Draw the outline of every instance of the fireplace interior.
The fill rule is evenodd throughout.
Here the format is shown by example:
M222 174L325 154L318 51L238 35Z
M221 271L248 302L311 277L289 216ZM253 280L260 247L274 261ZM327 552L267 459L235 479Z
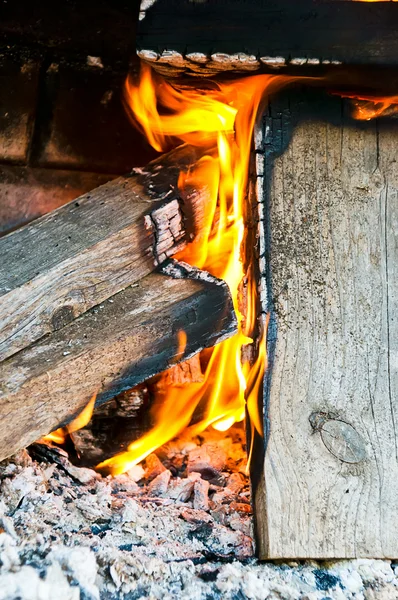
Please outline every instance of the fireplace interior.
M397 537L396 374L395 364L397 141L398 84L397 55L398 6L391 2L255 0L102 2L96 3L4 3L0 12L0 252L3 258L0 278L0 600L177 598L391 599L398 597ZM243 224L235 257L234 285L224 263L230 260L228 224ZM186 114L203 99L215 101L194 125L184 131ZM212 112L220 105L225 110L218 122L234 112L231 128L212 129ZM213 180L204 178L213 162L218 164L216 203L210 209ZM239 402L234 381L244 378ZM207 234L206 258L197 258ZM240 338L230 354L219 350Z

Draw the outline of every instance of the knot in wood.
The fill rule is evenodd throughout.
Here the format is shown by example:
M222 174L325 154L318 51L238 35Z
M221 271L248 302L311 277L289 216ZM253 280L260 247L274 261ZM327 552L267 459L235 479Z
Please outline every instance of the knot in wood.
M73 306L65 305L56 310L53 314L51 319L52 327L54 331L58 330L64 327L73 321L75 319Z
M366 457L366 447L363 439L353 426L339 419L333 413L320 412L318 413L313 413L309 416L310 423L314 430L319 432L323 443L329 452L343 462L354 464L362 462Z

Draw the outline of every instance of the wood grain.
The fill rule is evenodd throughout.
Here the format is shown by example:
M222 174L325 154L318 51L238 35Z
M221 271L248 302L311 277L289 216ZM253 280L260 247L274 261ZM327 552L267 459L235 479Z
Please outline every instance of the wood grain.
M179 71L194 74L211 75L212 71L235 70L246 71L261 65L282 66L286 63L299 66L335 62L354 65L397 65L398 41L396 34L398 19L398 5L394 2L317 2L313 0L221 0L215 2L193 2L189 0L157 0L146 12L145 18L139 21L137 32L137 48L152 53L156 65L175 74Z
M185 201L179 197L177 186L178 171L172 157L180 158L181 150L177 149L163 164L158 160L133 176L121 177L106 184L0 239L0 361L17 352L44 335L61 327L89 309L151 272L157 265L183 247L193 234L193 216L205 200L206 191L199 191L194 199ZM185 219L184 211L190 214L190 218Z
M271 117L266 119L265 186L268 220L265 224L268 266L268 296L272 313L268 342L270 364L265 387L267 444L263 474L255 492L259 553L262 558L347 558L360 557L393 558L398 555L398 455L397 447L398 393L398 232L398 165L396 161L398 130L396 123L355 123L346 115L346 105L337 100L285 97L271 108Z
M130 388L207 347L212 346L236 332L236 322L229 290L225 283L201 272L183 269L178 262L170 271L180 279L154 272L63 327L0 363L0 460L31 443L74 418L87 403L93 393L98 392L97 403L101 403ZM187 334L187 343L182 352L178 334L183 329Z

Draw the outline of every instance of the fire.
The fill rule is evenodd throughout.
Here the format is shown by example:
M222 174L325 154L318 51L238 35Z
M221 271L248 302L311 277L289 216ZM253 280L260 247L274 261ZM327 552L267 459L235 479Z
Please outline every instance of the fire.
M383 97L354 95L345 95L345 97L352 98L353 111L352 116L358 120L371 120L378 117L385 116L390 116L398 112L398 96L387 96Z
M202 430L210 425L221 431L227 430L232 424L243 420L247 409L253 426L262 434L262 420L258 410L258 395L266 363L265 334L263 330L257 358L252 365L249 360L241 360L246 346L253 343L253 337L258 327L257 290L253 266L245 267L244 253L247 182L253 130L257 113L264 96L290 82L293 78L277 75L257 75L232 82L212 83L201 89L169 83L153 73L149 66L143 65L139 82L128 79L125 88L125 103L132 121L143 130L152 146L161 153L182 142L203 148L203 156L188 173L180 175L179 186L206 186L210 197L206 225L192 243L176 257L225 280L229 284L240 328L236 335L202 354L205 369L203 381L183 386L168 387L155 402L153 413L154 426L150 432L131 444L127 451L101 463L98 467L116 474L126 471L188 426L198 405L205 406L205 415L195 430ZM239 291L244 280L246 284L247 300L243 311ZM207 151L212 145L217 149L213 152Z
M74 420L71 421L66 427L58 429L38 440L38 443L46 443L51 442L57 444L64 444L67 435L73 433L86 426L90 422L94 408L97 395L96 392L85 407Z
M253 264L246 265L244 246L246 241L245 222L248 207L247 184L252 138L256 116L265 97L295 80L306 81L306 77L291 77L279 75L257 75L228 82L204 82L201 88L167 82L143 63L139 82L128 77L125 87L125 105L133 123L143 131L154 149L162 153L183 142L203 149L202 157L188 172L180 174L179 188L201 187L207 189L209 198L204 225L192 243L175 257L207 271L228 283L239 324L239 333L211 349L203 351L200 358L204 377L186 384L162 385L152 408L153 426L149 432L129 445L127 451L102 462L98 467L116 475L129 469L179 433L189 425L199 404L204 417L193 429L199 431L211 426L223 432L249 414L251 427L262 434L262 418L258 408L258 399L266 363L266 335L268 319L262 324L258 322L257 287ZM368 120L398 110L398 96L380 98L345 94L354 102L356 119ZM56 430L39 441L63 443L66 434L85 426L90 420L95 401L95 394L81 415L66 428ZM187 341L186 332L180 331L177 335L176 363L183 357ZM246 350L260 336L257 357L254 362L242 357L250 355ZM245 306L242 306L242 283L246 286Z

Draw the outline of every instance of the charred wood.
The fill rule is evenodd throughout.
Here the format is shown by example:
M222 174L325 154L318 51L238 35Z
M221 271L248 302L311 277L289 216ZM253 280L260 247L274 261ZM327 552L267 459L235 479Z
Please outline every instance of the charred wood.
M398 20L398 6L393 2L372 3L345 1L336 2L328 1L316 3L312 0L225 0L214 2L193 2L189 0L157 0L141 15L137 35L137 44L140 56L149 62L161 73L174 76L185 74L193 76L213 76L218 73L235 71L247 73L261 68L308 67L339 64L354 65L397 65L398 41L395 34Z
M94 466L110 456L127 449L128 444L135 440L150 427L149 417L150 393L146 384L141 384L96 407L90 421L86 427L70 434L73 445L71 452L76 453L76 463L83 466Z
M0 362L47 334L62 328L80 315L153 271L155 267L184 246L195 234L200 224L206 190L199 190L182 199L177 186L179 172L197 160L197 151L187 146L183 146L126 177L121 177L106 184L0 239Z
M87 312L77 319L0 363L0 411L2 415L0 426L0 459L5 457L35 441L43 435L63 425L76 416L88 402L93 393L97 391L97 404L101 403L153 376L174 364L232 335L236 330L236 320L229 291L225 283L191 267L173 262L164 267L165 274L153 273ZM187 334L186 347L181 351L177 334L182 330Z

